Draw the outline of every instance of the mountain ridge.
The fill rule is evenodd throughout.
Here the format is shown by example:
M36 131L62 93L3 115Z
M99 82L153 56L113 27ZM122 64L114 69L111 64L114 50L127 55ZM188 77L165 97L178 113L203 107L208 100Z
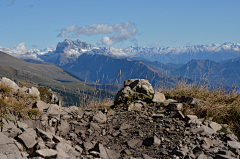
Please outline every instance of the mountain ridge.
M176 48L168 47L154 47L150 48L146 47L137 47L131 46L126 48L120 49L115 48L111 47L97 47L84 41L79 39L74 41L66 38L63 42L59 42L55 50L51 49L31 49L26 52L16 51L6 48L0 47L0 51L4 51L18 58L25 59L29 58L41 60L51 62L55 62L59 54L63 53L69 58L73 57L78 58L81 54L85 53L92 54L102 54L104 53L108 55L114 55L120 58L144 58L150 61L157 61L161 62L165 64L170 62L177 64L181 63L185 64L192 59L209 59L216 62L235 58L240 57L240 43L233 43L227 42L220 45L216 44L200 45L194 45L183 47L174 47Z

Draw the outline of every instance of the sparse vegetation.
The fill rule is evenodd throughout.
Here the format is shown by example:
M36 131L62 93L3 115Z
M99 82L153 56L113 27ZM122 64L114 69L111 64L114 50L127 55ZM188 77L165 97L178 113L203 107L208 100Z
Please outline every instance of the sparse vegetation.
M18 93L14 93L12 89L7 85L3 83L0 86L0 115L1 117L5 117L6 114L10 113L23 118L27 118L31 117L29 116L30 114L34 115L38 115L40 113L35 110L34 114L29 106L30 105L35 101L37 97L32 95Z
M210 89L210 86L202 84L198 85L199 84L187 84L184 82L180 82L176 88L177 89L173 89L163 90L162 91L166 96L167 98L171 98L180 100L182 95L183 96L187 96L202 100L200 101L202 102L198 102L195 107L189 104L185 104L183 112L186 114L195 114L201 118L209 119L207 118L212 117L213 117L213 121L215 121L218 123L224 124L228 124L230 129L234 132L239 136L240 136L240 93L234 90L225 90L220 88Z

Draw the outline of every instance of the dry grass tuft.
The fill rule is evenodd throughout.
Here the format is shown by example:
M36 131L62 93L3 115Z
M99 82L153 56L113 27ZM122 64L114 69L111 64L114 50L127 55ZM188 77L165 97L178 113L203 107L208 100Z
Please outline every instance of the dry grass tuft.
M19 117L24 118L30 118L32 117L28 114L33 114L32 111L32 109L28 106L31 106L33 102L37 99L37 97L32 95L24 94L18 93L20 92L14 93L13 91L9 86L3 83L1 84L0 85L0 117L5 117L6 114L12 114ZM34 114L40 114L39 112L35 111Z
M93 100L89 102L86 106L88 108L104 108L112 106L114 103L112 99L108 98L102 100L101 101L99 100Z
M162 91L166 96L168 98L172 98L180 100L182 96L186 96L195 98L203 100L201 101L203 102L198 102L197 105L193 106L189 105L188 104L184 106L184 110L183 110L185 114L189 114L193 113L202 118L208 119L209 117L213 117L213 121L215 121L222 124L228 124L233 132L235 132L239 137L240 135L240 93L234 90L224 90L220 88L217 88L210 90L208 86L207 85L203 85L191 84L189 85L184 82L180 82L176 88L177 89L166 90L162 90Z

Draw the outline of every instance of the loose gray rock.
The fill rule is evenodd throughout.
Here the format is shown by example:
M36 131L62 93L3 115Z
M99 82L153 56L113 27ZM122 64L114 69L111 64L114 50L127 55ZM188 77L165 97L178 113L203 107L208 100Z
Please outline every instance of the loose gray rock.
M155 92L153 97L152 101L156 103L161 103L165 101L166 99L164 94L159 92Z
M5 135L1 132L0 133L0 152L5 151L15 152L19 152L19 149L18 148L13 141L14 140L12 140Z
M131 148L136 148L138 146L142 145L142 140L138 139L133 139L128 141L127 142L128 146Z
M221 128L223 127L219 124L215 122L209 121L211 122L208 122L209 127L216 131L223 129Z
M99 123L105 123L107 120L107 118L105 114L104 114L100 111L98 111L97 114L96 113L93 117L93 120L97 121Z
M17 137L22 140L25 146L29 149L33 148L37 143L36 138L36 136L37 138L36 133L33 128L27 128L29 129L25 129L25 130L22 134Z
M240 142L232 141L227 141L228 146L231 148L236 149L240 149Z
M128 107L128 111L133 111L133 110L137 111L141 111L142 109L142 104L140 103L135 102L135 103L130 104Z
M192 133L198 133L202 135L211 135L215 133L216 133L216 131L208 127L204 126L197 128L191 130Z
M142 79L129 79L131 80L126 80L124 83L124 88L119 91L116 96L114 102L115 105L123 103L128 103L128 104L133 102L139 100L149 99L152 100L154 93L154 91L151 85L148 80Z
M51 149L44 149L40 150L37 150L36 153L45 158L48 157L53 157L57 155L59 153L55 150Z
M9 87L11 89L12 89L13 92L18 92L19 86L13 81L8 78L4 77L2 77L2 79L0 81L0 85L5 85Z

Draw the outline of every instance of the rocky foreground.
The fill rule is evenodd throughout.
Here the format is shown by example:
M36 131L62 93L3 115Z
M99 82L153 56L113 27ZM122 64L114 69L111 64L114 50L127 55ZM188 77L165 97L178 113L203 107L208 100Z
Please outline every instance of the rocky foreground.
M32 106L37 108L42 112L41 116L30 119L21 119L8 113L7 118L0 118L1 123L0 142L0 159L20 159L24 158L40 159L44 158L69 159L84 158L118 159L122 158L127 159L177 158L188 158L209 159L213 158L220 159L230 159L239 158L240 152L240 143L234 134L227 134L218 131L224 130L221 124L201 119L194 115L190 115L184 116L181 111L182 107L187 103L193 105L200 101L189 97L182 97L181 101L170 99L166 100L163 94L153 90L151 85L145 80L126 80L123 89L118 92L115 101L115 105L109 108L93 109L83 109L73 106L67 108L59 106L55 104L48 104L39 100Z

